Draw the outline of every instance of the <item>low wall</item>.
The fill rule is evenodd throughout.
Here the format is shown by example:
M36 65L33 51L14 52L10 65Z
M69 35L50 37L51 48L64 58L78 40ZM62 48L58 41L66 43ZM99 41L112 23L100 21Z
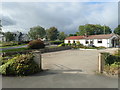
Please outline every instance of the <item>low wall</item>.
M36 51L36 50L41 52L41 53L54 52L59 51L72 49L71 48L70 46L65 46L63 47L50 48L38 49L30 50L22 51L10 52L6 52L0 53L0 56L8 56L9 54L9 56L17 54L24 54L32 52L31 53L34 51Z

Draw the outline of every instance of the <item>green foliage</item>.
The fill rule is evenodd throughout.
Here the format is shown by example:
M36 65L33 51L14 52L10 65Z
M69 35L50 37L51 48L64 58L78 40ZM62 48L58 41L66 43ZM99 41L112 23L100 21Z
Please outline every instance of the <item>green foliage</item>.
M120 50L118 50L113 54L116 56L120 56Z
M6 41L9 41L7 42L12 41L16 38L15 37L14 33L10 32L6 32L5 34L4 32L4 35L6 39Z
M40 49L45 47L45 45L43 41L39 40L32 40L34 41L30 41L28 45L28 48L33 49Z
M5 48L14 46L12 47L17 46L25 45L29 43L29 41L21 41L19 42L15 41L11 41L9 42L2 42L0 48Z
M105 34L110 34L111 33L111 29L107 26L103 26L99 25L95 24L97 25L91 24L85 24L87 25L83 25L79 26L79 33L76 34L82 35L86 35L84 34L88 35L92 35Z
M109 65L105 65L104 67L104 71L108 73L106 74L119 75L120 74L119 69L120 71L120 62L114 62L113 64Z
M64 40L67 36L64 32L60 32L58 38L60 40Z
M110 55L112 54L108 53L104 52L103 54L102 52L103 58L105 61L106 66L107 64L110 65L114 63L115 62L119 62L120 58L120 56Z
M0 66L0 73L4 75L16 75L20 76L25 75L29 75L35 73L39 71L39 66L35 63L33 59L35 57L31 54L24 54L20 55L16 55L18 56L11 58L13 59L8 59L8 61L4 64Z
M32 39L44 38L46 34L46 32L44 28L40 26L36 26L29 29L31 30L28 32L28 34Z
M17 52L22 51L29 50L29 48L24 47L22 48L9 49L0 51L1 52Z
M120 35L120 25L117 25L119 26L115 28L114 33Z
M68 43L68 46L71 46L71 43Z
M77 36L77 34L69 34L69 36Z
M12 46L19 45L19 43L14 41L9 41L11 42L2 42L1 46L2 44L2 47L8 46Z
M58 47L65 46L65 43L60 43L62 44L58 45Z
M64 41L50 41L51 44L55 44L58 45L62 43L64 43Z
M5 64L8 60L7 61L8 57L0 57L0 65L1 65Z
M56 40L58 38L59 34L59 33L56 27L52 27L46 30L47 34L48 41L49 40Z

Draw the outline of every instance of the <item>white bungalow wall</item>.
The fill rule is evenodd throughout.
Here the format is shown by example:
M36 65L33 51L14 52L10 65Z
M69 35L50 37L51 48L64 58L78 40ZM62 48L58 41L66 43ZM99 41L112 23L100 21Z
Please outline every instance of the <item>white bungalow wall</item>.
M110 47L110 43L109 45L110 41L109 39L102 39L102 43L98 43L98 40L100 39L93 39L93 45L98 46L96 47L102 46L106 47ZM82 39L80 40L65 40L64 43L68 43L68 41L70 41L71 45L73 42L73 41L77 42L78 41L82 44L86 46L90 44L90 40L91 39L87 40L89 43L87 44L85 43L86 41L86 39Z

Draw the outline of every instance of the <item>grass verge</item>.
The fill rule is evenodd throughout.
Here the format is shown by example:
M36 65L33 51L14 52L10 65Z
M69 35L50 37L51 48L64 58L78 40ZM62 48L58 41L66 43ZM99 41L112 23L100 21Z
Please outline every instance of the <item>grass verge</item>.
M5 48L14 47L27 45L28 44L23 44L19 45L9 46L0 47L1 48Z
M1 53L4 52L11 52L20 51L29 50L31 50L26 47L22 47L24 48L18 48L5 50L0 51Z

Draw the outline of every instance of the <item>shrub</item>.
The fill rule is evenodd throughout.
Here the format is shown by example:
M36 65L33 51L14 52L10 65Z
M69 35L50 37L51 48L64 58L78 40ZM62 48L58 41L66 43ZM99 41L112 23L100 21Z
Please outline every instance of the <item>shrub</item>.
M34 40L30 42L29 41L28 48L33 49L40 49L45 47L45 45L43 41L39 40Z
M51 45L52 44L58 45L64 43L64 41L50 41Z
M68 43L68 46L71 46L71 43Z
M4 42L2 43L2 47L9 46L14 46L20 44L18 42L12 41L10 42Z
M109 65L105 65L104 70L106 72L109 74L115 75L113 74L118 75L120 74L119 69L120 71L120 67L118 66L120 66L120 62L114 62L113 64Z
M21 54L23 55L19 55L15 57L14 57L11 59L10 59L4 64L0 66L0 73L4 75L16 75L20 76L25 75L29 75L35 73L39 71L39 66L34 62L33 57L35 57L31 54Z
M120 56L120 50L116 50L118 51L115 51L114 55L116 56Z
M101 53L103 54L103 58L105 61L106 66L108 63L110 65L114 63L115 62L119 62L120 58L120 56L116 56L112 55L109 53L103 52L105 53Z
M80 44L80 42L78 41L76 41L76 45L79 46Z
M95 48L99 49L106 49L106 47L102 46L100 46Z
M75 46L76 44L77 43L72 43L72 46Z
M58 45L58 47L65 46L65 43L60 43L62 44Z

